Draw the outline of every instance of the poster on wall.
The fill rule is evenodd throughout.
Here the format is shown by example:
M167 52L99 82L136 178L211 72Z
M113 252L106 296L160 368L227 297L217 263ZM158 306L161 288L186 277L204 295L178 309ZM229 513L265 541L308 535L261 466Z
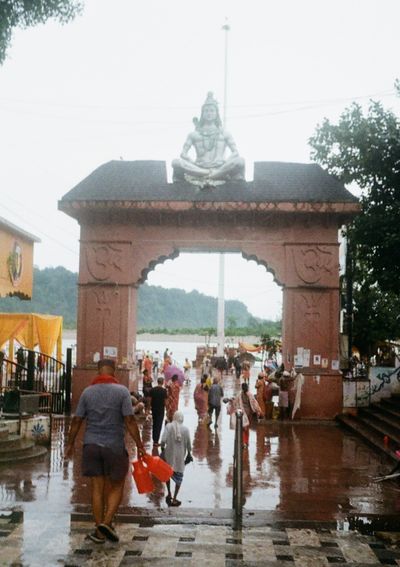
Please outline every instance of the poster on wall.
M321 355L319 354L315 354L313 357L313 365L316 366L320 366L321 364Z
M105 348L104 346L103 353L104 357L117 358L118 352L118 351L117 347L107 346Z
M339 370L339 360L332 360L331 365L331 369L334 370Z
M303 359L304 348L302 347L297 347L297 352L294 356L294 366L299 367L303 367L304 364Z
M298 367L303 367L303 356L298 355L294 355L294 366L300 368Z
M305 367L309 367L310 365L311 352L310 349L304 349L303 352L303 366Z
M328 368L328 359L326 358L322 358L321 364L322 368Z

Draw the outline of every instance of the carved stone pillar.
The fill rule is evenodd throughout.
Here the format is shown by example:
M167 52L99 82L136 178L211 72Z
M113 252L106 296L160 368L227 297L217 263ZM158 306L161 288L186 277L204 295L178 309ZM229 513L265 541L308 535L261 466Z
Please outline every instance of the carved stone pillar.
M118 242L86 241L82 238L81 245L78 297L77 356L77 366L75 370L72 390L73 398L72 402L74 408L81 393L96 374L97 368L94 358L95 353L99 353L100 357L104 357L110 348L114 350L117 369L116 374L121 383L129 387L133 383L134 354L136 335L136 313L137 293L136 284L132 282L132 247L130 242Z
M136 308L137 290L132 286L113 284L89 284L79 286L79 316L77 342L78 346L77 353L77 365L83 366L92 364L95 353L99 353L102 358L105 354L105 348L110 347L116 349L116 361L119 366L131 367L134 361L134 346L136 326Z
M339 294L338 247L334 245L323 246L313 245L286 246L286 283L283 294L283 358L286 366L301 364L298 368L305 377L305 383L303 388L301 409L295 417L332 418L342 410L342 382L339 370Z

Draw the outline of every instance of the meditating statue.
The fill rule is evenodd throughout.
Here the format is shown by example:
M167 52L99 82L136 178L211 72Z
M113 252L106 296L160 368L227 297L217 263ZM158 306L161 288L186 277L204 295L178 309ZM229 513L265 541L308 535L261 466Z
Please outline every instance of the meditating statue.
M200 186L221 184L230 179L244 180L244 160L239 155L234 141L230 134L223 129L218 109L218 105L211 92L209 92L206 100L202 107L200 120L194 117L195 130L188 135L179 159L173 160L172 165L174 172L173 181L185 180ZM194 147L197 159L193 160L189 155L189 150ZM227 146L231 152L226 159L225 154Z

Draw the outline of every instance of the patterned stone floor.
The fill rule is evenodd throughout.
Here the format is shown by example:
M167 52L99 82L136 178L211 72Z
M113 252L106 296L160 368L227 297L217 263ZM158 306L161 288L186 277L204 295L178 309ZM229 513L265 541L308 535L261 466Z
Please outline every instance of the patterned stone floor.
M35 526L29 539L25 533L34 527L24 524L22 515L14 514L0 517L0 565L10 567L36 567L59 566L70 567L91 566L95 567L154 566L237 567L241 566L290 567L327 567L334 564L349 565L354 567L394 565L400 565L400 548L386 543L374 537L361 535L356 532L337 531L322 527L315 529L275 528L270 526L247 528L237 531L228 526L195 525L191 524L167 525L161 524L147 525L123 523L116 527L120 537L120 543L95 544L86 538L92 526L87 522L72 522L62 534L50 520L47 525Z

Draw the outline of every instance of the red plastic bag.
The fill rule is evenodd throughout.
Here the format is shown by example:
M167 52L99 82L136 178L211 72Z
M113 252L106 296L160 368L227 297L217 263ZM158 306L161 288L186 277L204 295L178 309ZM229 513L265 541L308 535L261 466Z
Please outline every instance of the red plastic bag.
M146 455L143 458L147 466L149 471L157 478L161 481L164 482L168 481L173 475L173 468L165 461L158 456Z
M148 467L146 466L142 458L140 458L132 463L133 467L133 477L139 494L148 493L153 491L154 487Z

